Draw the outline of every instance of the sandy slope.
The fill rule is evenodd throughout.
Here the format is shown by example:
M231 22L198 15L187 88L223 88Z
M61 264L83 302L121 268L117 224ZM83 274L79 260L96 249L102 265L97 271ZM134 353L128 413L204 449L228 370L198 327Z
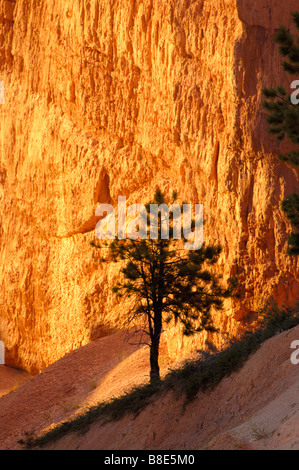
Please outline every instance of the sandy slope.
M21 447L16 443L20 438L24 438L24 433L38 432L51 425L79 412L86 406L119 394L135 385L148 380L148 348L128 344L128 333L119 332L95 341L81 348L70 353L60 360L48 367L45 371L17 389L0 398L0 449L17 449ZM162 345L161 365L163 370L167 369L171 362L166 355L164 345ZM10 391L12 386L5 390Z
M1 397L10 392L17 389L21 385L27 382L31 377L29 374L23 371L5 366L0 364L0 397Z
M195 402L189 405L183 415L181 404L170 394L153 403L135 419L128 415L117 423L111 423L103 425L99 423L92 426L88 433L83 436L70 435L63 438L58 442L48 447L54 449L171 449L280 449L299 449L299 366L292 365L290 361L290 345L293 340L299 338L299 327L273 338L265 343L256 354L254 354L241 371L226 379L209 395L199 394Z
M290 363L290 343L299 338L299 327L270 339L250 359L241 371L226 379L209 395L202 394L182 412L182 401L176 399L169 393L150 405L134 419L129 414L118 422L103 424L96 422L84 436L71 434L48 446L49 449L185 449L299 449L299 367ZM128 345L121 332L90 344L68 355L48 368L45 372L31 380L17 390L0 399L0 448L19 448L17 441L27 431L39 432L46 427L79 411L86 404L115 395L135 384L146 380L148 372L148 353L146 349ZM162 360L165 371L170 363L164 353Z

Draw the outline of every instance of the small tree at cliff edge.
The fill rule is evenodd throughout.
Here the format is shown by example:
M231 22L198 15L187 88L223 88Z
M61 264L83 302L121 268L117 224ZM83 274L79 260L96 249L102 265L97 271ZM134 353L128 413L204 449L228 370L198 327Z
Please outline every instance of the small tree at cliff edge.
M299 144L299 105L294 104L284 88L280 86L277 88L263 88L263 94L267 99L263 104L268 113L267 121L269 125L269 132L274 135L281 141L286 137L294 144ZM280 54L286 59L283 62L283 67L286 72L291 75L299 75L299 35L296 42L287 28L281 25L274 39L279 45ZM288 255L299 255L299 193L291 193L287 199L282 202L282 209L285 213L295 231L290 235L288 245ZM278 155L281 160L294 166L298 172L299 164L299 150L294 150L286 155ZM292 14L294 24L299 32L299 11Z
M187 251L178 247L179 240L175 240L173 236L173 217L170 221L169 228L169 239L161 239L162 216L159 210L158 221L158 239L150 239L149 232L147 239L127 240L114 239L108 246L109 254L106 260L110 258L114 262L121 260L125 263L122 272L124 279L116 284L113 290L119 297L128 296L132 303L132 307L127 313L128 319L130 323L137 319L143 321L143 331L149 339L147 343L150 348L150 380L153 385L160 380L159 357L159 348L163 325L168 323L173 319L180 322L183 326L183 333L188 336L204 330L212 332L217 331L212 322L211 311L213 307L218 310L223 308L223 299L233 296L237 285L237 278L230 279L226 287L220 286L220 277L212 273L208 268L216 264L221 252L221 246L207 246L203 245L201 249L194 251ZM158 189L152 203L158 205L165 204L165 195ZM150 220L150 203L146 206L149 222ZM172 205L178 196L174 193L171 201ZM104 248L92 242L93 247Z

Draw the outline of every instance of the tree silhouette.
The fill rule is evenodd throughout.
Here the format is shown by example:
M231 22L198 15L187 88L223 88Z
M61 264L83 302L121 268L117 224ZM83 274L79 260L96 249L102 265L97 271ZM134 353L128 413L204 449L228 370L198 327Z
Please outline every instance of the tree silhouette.
M163 325L167 324L172 320L183 325L183 334L188 336L204 330L212 332L216 332L211 316L212 307L220 311L223 307L223 300L235 294L237 285L237 278L230 279L226 288L221 285L220 277L214 274L212 268L218 260L221 252L221 246L203 246L199 249L190 251L180 248L181 241L174 238L174 218L170 217L169 228L169 239L164 239L162 235L162 227L163 219L162 214L159 210L157 223L158 229L158 235L156 239L151 239L149 229L146 239L131 239L121 240L117 238L108 245L109 254L106 259L114 262L123 261L124 265L121 271L123 278L114 286L113 290L119 297L128 296L132 302L132 306L127 313L129 324L137 320L142 321L142 332L147 336L150 349L150 380L152 384L160 380L159 357L159 348ZM166 203L165 195L158 189L151 204L146 205L148 222L152 221L150 209L152 203L159 206ZM178 196L174 193L169 204L174 204ZM101 248L103 247L92 242L94 247ZM187 240L182 236L183 241Z
M288 95L284 87L279 86L276 88L263 88L263 93L266 99L263 104L264 108L268 111L267 121L269 125L269 132L280 140L288 139L294 144L299 144L299 105L293 102L292 95ZM285 26L281 26L275 36L274 40L279 46L279 52L284 57L283 68L288 74L293 75L299 74L299 35L296 41L290 32ZM286 215L295 231L290 235L288 243L288 255L299 255L299 193L292 193L287 199L282 202L282 209ZM293 150L287 154L278 156L282 161L292 165L298 170L299 166L299 149ZM299 11L292 13L294 23L299 32Z

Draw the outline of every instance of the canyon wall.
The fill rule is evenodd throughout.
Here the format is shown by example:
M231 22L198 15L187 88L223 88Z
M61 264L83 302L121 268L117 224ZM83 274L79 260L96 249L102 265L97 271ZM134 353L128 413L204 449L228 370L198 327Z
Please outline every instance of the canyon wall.
M0 286L0 336L7 348L6 356L10 364L37 373L69 351L110 332L121 325L124 311L110 290L119 271L115 265L101 265L99 252L89 246L94 237L95 210L99 203L110 202L116 206L118 195L127 196L128 204L148 202L158 185L167 192L177 188L181 197L188 202L204 204L204 240L209 243L220 243L223 248L218 270L226 277L239 273L242 289L242 301L227 304L227 311L217 317L217 325L234 334L250 318L251 314L270 295L280 303L293 303L299 296L298 260L286 257L287 237L292 230L280 209L280 201L299 185L295 170L278 161L279 144L268 134L260 89L284 83L289 89L291 80L282 70L280 57L273 41L274 30L281 24L291 25L291 12L299 8L295 0L209 0L0 0L0 79L5 84L5 104L0 106ZM173 329L167 333L170 354L179 357L198 345L198 339L185 340Z

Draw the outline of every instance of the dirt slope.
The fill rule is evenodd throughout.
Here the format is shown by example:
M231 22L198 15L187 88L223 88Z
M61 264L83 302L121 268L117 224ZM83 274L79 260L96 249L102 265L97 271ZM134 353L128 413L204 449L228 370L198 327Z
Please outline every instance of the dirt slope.
M188 406L184 414L179 402L170 394L150 406L135 419L130 416L125 417L119 423L95 424L83 438L70 434L48 448L55 449L209 449L299 449L299 366L292 365L290 361L290 343L299 337L299 327L267 341L257 353L253 355L241 371L226 379L209 395L199 394L196 401Z
M197 399L182 412L182 400L177 400L169 393L151 404L134 419L129 414L119 421L105 424L95 423L85 435L70 434L49 445L48 449L152 449L237 449L299 449L299 367L290 363L291 343L299 337L299 326L269 340L251 357L242 370L223 380L211 394L198 394ZM2 431L0 438L0 448L18 448L17 440L27 431L39 432L46 427L77 412L88 403L104 399L145 380L148 373L148 358L146 349L128 345L123 334L118 333L90 344L68 355L48 368L45 372L31 380L14 392L0 398L0 423ZM164 353L162 360L165 372L170 363Z
M0 449L16 449L20 448L17 441L24 437L24 433L39 432L46 427L59 422L78 412L87 405L106 400L114 395L118 395L135 385L148 380L149 367L148 348L128 344L128 332L118 332L114 334L95 341L83 347L68 354L63 358L50 366L41 374L34 377L16 390L12 391L15 381L8 382L8 373L12 377L17 373L6 367L6 381L5 386L1 387L1 368L0 372L0 394L2 389L8 394L0 398ZM166 355L166 348L163 344L161 360L162 371L167 369L171 362ZM17 374L23 374L19 370Z
M16 389L21 385L27 382L31 377L29 374L23 371L15 369L2 365L0 365L0 397Z

